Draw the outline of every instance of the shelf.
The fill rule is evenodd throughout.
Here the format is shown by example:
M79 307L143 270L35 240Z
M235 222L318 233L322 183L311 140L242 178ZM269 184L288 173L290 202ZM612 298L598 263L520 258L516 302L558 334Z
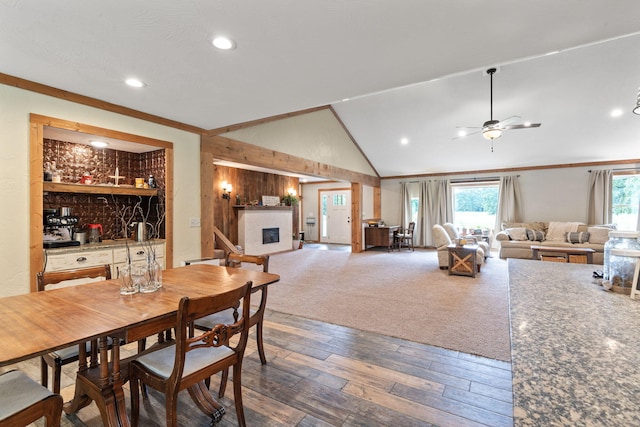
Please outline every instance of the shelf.
M292 210L292 206L269 206L249 205L236 205L232 206L233 209L246 210Z
M92 194L117 195L127 195L150 196L157 196L158 192L156 188L151 189L137 188L125 186L91 185L82 184L64 183L43 182L43 192L71 193Z

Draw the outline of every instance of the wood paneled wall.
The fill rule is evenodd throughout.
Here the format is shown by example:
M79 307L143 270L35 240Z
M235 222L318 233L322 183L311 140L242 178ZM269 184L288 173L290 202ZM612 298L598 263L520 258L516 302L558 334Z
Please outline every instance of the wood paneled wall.
M213 211L214 225L218 227L231 242L238 244L238 220L237 209L232 208L237 204L249 204L253 201L262 202L262 196L277 196L281 198L287 193L288 189L293 188L299 195L299 182L298 178L268 173L240 169L223 166L214 165L213 186ZM221 187L223 180L232 185L232 191L230 200L223 199ZM299 230L299 209L294 207L293 216L293 230Z

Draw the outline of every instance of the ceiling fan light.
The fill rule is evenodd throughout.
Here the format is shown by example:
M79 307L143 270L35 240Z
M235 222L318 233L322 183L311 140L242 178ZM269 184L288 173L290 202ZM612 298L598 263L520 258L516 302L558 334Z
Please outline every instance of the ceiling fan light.
M494 128L490 128L488 129L484 129L482 133L484 138L490 140L492 140L501 137L502 133L501 129Z

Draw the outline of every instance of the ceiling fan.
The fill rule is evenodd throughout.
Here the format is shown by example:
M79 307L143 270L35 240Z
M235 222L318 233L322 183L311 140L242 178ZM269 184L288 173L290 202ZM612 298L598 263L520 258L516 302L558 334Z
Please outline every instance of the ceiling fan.
M490 120L484 122L483 127L464 127L468 129L471 128L480 129L477 131L462 135L454 139L461 137L479 133L482 133L484 138L492 141L491 151L493 152L493 140L502 136L503 131L508 130L540 127L541 123L531 123L527 122L520 124L512 124L513 121L520 118L519 116L513 116L501 121L493 119L493 76L497 70L496 68L490 68L485 72L490 75Z

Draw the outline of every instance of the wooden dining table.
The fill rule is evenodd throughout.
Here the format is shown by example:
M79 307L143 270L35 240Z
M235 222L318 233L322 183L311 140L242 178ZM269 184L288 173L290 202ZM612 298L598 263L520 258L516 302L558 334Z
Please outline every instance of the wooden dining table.
M252 270L203 264L196 264L163 271L163 286L157 292L119 295L119 279L114 279L40 292L0 298L0 318L4 324L0 331L0 366L12 364L74 345L79 345L81 356L84 352L84 343L90 340L97 340L100 354L99 362L108 360L107 338L112 337L111 363L99 363L88 367L81 357L77 379L74 400L65 404L64 411L69 414L74 413L94 400L99 408L104 426L125 427L130 426L126 412L123 386L127 379L127 362L120 359L119 342L129 343L162 332L175 326L179 301L183 296L196 297L211 295L239 287L251 280L254 289L273 284L279 280L279 275Z

